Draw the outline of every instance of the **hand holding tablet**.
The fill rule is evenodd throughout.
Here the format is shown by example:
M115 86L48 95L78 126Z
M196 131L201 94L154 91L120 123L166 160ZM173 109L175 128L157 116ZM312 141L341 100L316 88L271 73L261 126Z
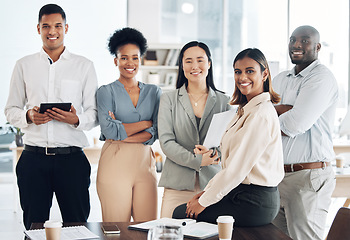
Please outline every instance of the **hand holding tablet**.
M56 108L60 109L64 111L70 111L71 107L71 103L41 103L40 106L39 113L45 113L47 109L51 109L50 110L55 107Z

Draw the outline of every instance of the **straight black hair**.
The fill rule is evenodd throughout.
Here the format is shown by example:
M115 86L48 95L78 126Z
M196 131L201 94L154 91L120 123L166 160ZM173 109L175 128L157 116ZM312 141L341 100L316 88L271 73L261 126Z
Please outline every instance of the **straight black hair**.
M66 24L66 15L63 9L59 6L55 4L48 4L46 5L45 5L40 9L39 14L38 22L39 24L41 20L43 15L48 15L57 13L61 14L62 18Z
M208 74L206 78L206 84L208 89L210 88L209 87L216 91L223 93L225 93L217 89L216 88L214 84L213 75L213 65L210 51L208 47L205 43L196 41L191 41L182 47L178 59L178 63L179 67L178 70L178 75L176 85L176 89L180 88L185 84L187 88L188 84L188 79L185 77L183 69L183 60L184 52L189 48L197 46L203 49L205 52L211 65L211 66L208 70Z

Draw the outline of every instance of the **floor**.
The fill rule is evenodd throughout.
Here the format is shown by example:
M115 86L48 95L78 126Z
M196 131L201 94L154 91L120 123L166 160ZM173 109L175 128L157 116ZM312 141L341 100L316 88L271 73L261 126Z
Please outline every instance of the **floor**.
M17 191L17 187L13 185L13 177L12 173L8 172L0 172L0 239L12 240L16 240L23 239L24 235L23 234L24 228L22 222L22 213L19 205L16 198L14 196L14 191L18 192ZM101 211L100 205L96 190L96 179L97 165L92 165L92 172L91 179L92 181L90 189L91 209L90 215L88 221L94 222L102 220ZM340 198L332 199L332 203L329 214L327 218L327 232L333 220L335 215L338 210L344 203L346 199ZM57 202L54 201L53 204L50 219L54 219L58 220L61 219ZM160 188L159 197L159 203L161 202L162 190ZM17 212L14 211L14 205L17 209Z

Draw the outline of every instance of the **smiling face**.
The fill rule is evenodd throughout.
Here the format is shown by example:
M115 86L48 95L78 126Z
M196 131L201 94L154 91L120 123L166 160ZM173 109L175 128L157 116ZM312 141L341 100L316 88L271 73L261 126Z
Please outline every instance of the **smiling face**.
M297 65L298 73L318 58L318 53L320 50L321 46L319 42L319 35L317 31L312 28L305 26L296 29L292 34L290 38L289 45L289 53L292 63Z
M43 47L46 52L59 51L63 51L64 49L64 37L68 30L68 26L65 22L61 15L62 14L56 13L55 14L43 15L37 27L38 32L41 36L43 43Z
M208 74L208 71L211 65L209 61L205 51L201 48L197 46L195 46L187 49L184 53L182 63L183 61L183 69L185 77L187 78L189 82L193 82L193 83L197 82L202 82L206 83L206 78Z
M120 47L119 48L117 52L116 57L114 60L116 66L118 66L120 74L120 79L122 80L126 80L133 79L136 75L138 71L140 63L140 50L138 46L134 44L127 44Z
M256 96L262 93L264 89L263 88L263 83L267 78L268 74L268 70L266 68L262 73L259 63L249 57L245 57L237 61L234 65L234 75L236 87L239 89L242 94L246 96L247 100L249 101Z

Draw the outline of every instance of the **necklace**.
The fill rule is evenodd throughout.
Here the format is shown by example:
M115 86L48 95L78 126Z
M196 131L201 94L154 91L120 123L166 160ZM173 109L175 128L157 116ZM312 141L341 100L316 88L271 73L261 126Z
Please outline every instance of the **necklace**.
M125 90L127 90L130 94L132 90L136 87L137 87L139 86L134 86L129 88L129 87L124 86Z
M198 105L199 100L205 95L208 94L206 92L204 93L196 100L194 98L192 94L188 93L190 97L191 97L194 102L194 106L197 107Z

